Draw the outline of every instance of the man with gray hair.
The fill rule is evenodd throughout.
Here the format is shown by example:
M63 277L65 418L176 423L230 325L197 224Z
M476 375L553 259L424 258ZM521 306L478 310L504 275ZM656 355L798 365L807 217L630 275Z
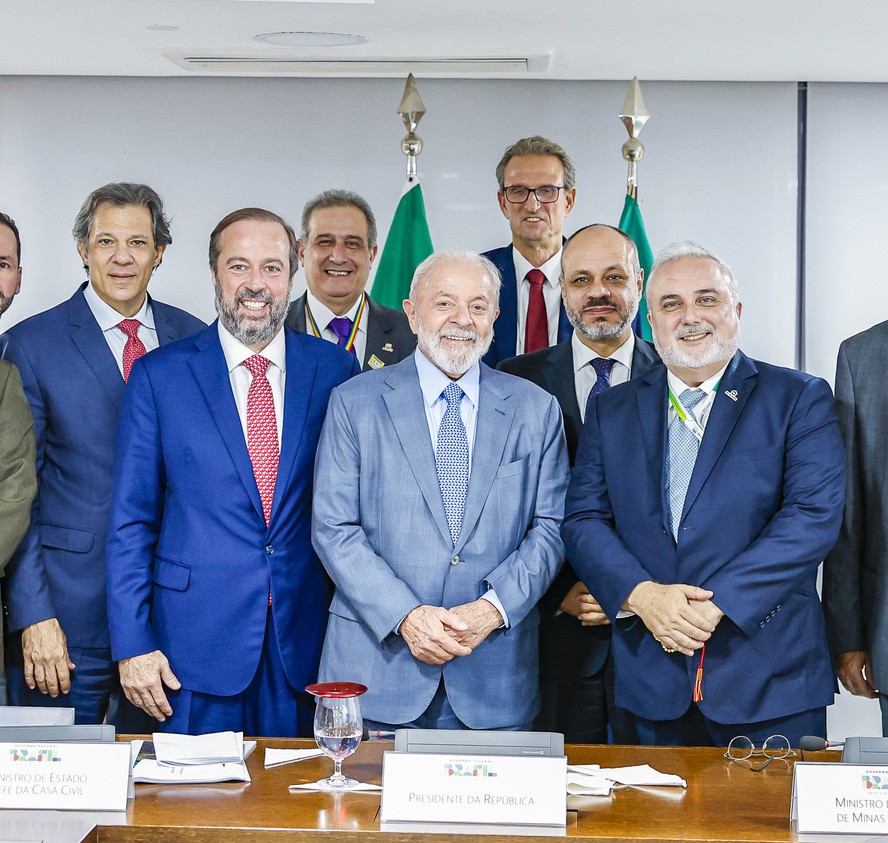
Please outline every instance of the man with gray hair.
M576 170L573 161L560 145L542 136L531 136L519 140L506 149L496 168L499 207L511 226L512 240L510 245L484 253L500 271L503 283L499 316L495 324L495 337L483 361L492 366L508 358L549 347L570 337L571 326L562 304L559 286L560 262L565 218L572 210L576 196Z
M834 681L822 608L815 589L817 567L837 538L844 496L844 458L829 385L808 374L754 361L738 350L740 306L734 274L722 260L697 244L682 242L666 248L657 258L646 293L655 346L665 364L590 403L568 494L562 532L570 560L614 626L613 645L617 677L616 702L634 713L641 742L647 744L725 745L738 734L758 743L777 733L796 745L803 734L825 734L825 707L833 701Z
M365 371L396 363L408 356L415 347L415 340L404 313L375 303L364 291L377 250L377 228L373 213L368 203L358 194L343 190L327 190L311 199L303 209L301 238L298 243L299 258L305 270L307 291L291 304L286 323L293 330L310 333L335 343L355 355Z
M2 355L19 368L34 420L38 490L27 535L6 570L4 598L9 638L6 651L10 697L12 704L72 706L78 723L101 723L119 687L109 645L105 589L105 545L114 464L115 436L124 388L134 361L146 352L196 331L204 324L182 310L154 301L147 294L147 285L172 239L160 196L144 184L112 183L92 191L79 211L72 231L88 278L68 301L19 323L2 336ZM143 732L142 719L128 719L125 700L114 719L119 728Z
M357 378L334 391L321 437L315 471L312 541L336 587L321 662L321 681L347 677L369 686L361 706L369 728L389 730L399 727L497 729L529 728L538 709L537 603L557 572L564 551L558 534L569 468L557 401L535 385L488 368L479 362L489 345L497 309L500 280L494 265L475 253L454 251L433 254L417 268L404 308L419 344L413 355L395 366Z

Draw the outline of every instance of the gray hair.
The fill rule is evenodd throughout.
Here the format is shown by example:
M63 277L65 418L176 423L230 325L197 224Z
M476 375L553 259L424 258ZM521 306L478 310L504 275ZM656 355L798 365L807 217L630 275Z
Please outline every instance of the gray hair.
M567 248L574 239L579 235L593 228L601 228L610 230L620 235L626 242L629 248L629 260L634 277L637 281L642 269L637 247L633 239L627 234L617 227L603 223L594 223L585 226L577 230L569 237L564 245L562 252L562 261Z
M377 243L377 227L375 217L367 201L355 192L337 189L329 189L315 196L304 207L301 220L301 237L303 241L307 240L312 216L316 210L346 207L353 207L364 215L367 225L368 248L372 249Z
M410 287L408 299L415 303L419 289L428 285L431 275L439 265L447 263L456 263L474 267L480 267L487 277L487 281L493 292L493 306L498 309L501 277L498 269L490 260L475 252L468 250L449 249L433 253L416 268Z
M732 269L726 262L712 252L693 241L686 240L672 243L662 249L656 257L646 289L646 298L649 308L651 304L651 288L653 279L665 265L685 257L694 257L711 260L716 266L729 292L733 305L739 303L739 294L737 281Z
M169 220L165 215L162 199L152 188L144 184L130 183L108 183L95 190L87 197L76 216L72 232L76 242L86 247L89 238L97 208L105 203L120 207L132 205L147 208L151 214L152 224L152 233L155 247L171 245L172 241L169 225Z
M500 190L504 190L504 173L507 165L513 157L533 155L553 156L559 159L562 166L564 179L564 188L569 191L576 186L576 168L574 162L562 147L556 143L544 137L537 135L520 139L506 149L496 168L495 174Z

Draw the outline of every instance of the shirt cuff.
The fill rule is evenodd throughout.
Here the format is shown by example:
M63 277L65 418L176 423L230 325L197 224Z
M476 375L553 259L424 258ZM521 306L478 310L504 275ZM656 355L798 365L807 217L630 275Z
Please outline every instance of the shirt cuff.
M486 600L498 610L503 620L503 622L499 628L508 628L509 626L508 616L502 604L498 598L493 588L491 588L488 583L488 591L482 595L481 598Z

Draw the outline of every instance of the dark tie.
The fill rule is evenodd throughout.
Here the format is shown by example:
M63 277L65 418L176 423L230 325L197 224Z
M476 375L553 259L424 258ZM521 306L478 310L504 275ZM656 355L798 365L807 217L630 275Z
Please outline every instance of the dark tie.
M349 338L352 331L353 321L346 317L335 317L330 322L328 326L337 337L337 345L348 350L355 355L354 343L351 348L347 348Z
M466 429L461 417L460 408L463 391L457 383L452 382L443 391L442 396L447 402L447 408L438 430L436 454L436 466L445 512L452 541L456 545L461 529L468 486L469 468L469 453Z
M591 395L597 395L611 387L610 378L613 367L616 361L611 358L598 358L592 359L591 364L596 373L596 380L590 392Z
M259 355L253 355L242 363L251 373L253 377L249 388L247 404L247 445L262 506L265 523L269 524L279 462L279 447L272 389L267 378L267 371L270 361Z
M670 524L674 538L677 542L679 525L689 485L700 444L697 437L676 413L669 427L668 436L668 449L666 457L666 488L670 511ZM687 389L680 394L678 399L688 415L692 417L692 410L707 394L701 389Z
M127 339L123 353L123 375L125 382L128 380L134 361L146 353L146 349L143 343L138 336L138 330L141 323L135 319L123 319L117 326L121 331L127 335Z
M524 352L528 353L549 347L549 338L546 306L543 294L543 286L546 281L545 275L540 269L532 269L525 275L530 284L526 323Z

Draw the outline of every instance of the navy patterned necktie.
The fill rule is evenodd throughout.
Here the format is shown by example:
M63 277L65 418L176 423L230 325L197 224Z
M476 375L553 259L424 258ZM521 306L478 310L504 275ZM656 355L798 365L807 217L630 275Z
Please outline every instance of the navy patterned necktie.
M699 449L700 442L696 435L680 417L676 412L668 430L668 448L666 458L666 489L670 512L670 527L677 542L679 525L690 481ZM703 389L687 389L677 398L686 412L691 418L693 409L707 395Z
M447 402L447 408L438 430L436 454L436 468L446 516L452 541L456 545L461 529L468 487L469 469L469 453L467 435L460 411L460 405L464 392L457 383L452 382L443 391L442 396Z
M590 364L596 372L596 380L590 392L591 395L597 395L611 387L610 378L613 367L616 361L612 359L599 357L592 360Z

